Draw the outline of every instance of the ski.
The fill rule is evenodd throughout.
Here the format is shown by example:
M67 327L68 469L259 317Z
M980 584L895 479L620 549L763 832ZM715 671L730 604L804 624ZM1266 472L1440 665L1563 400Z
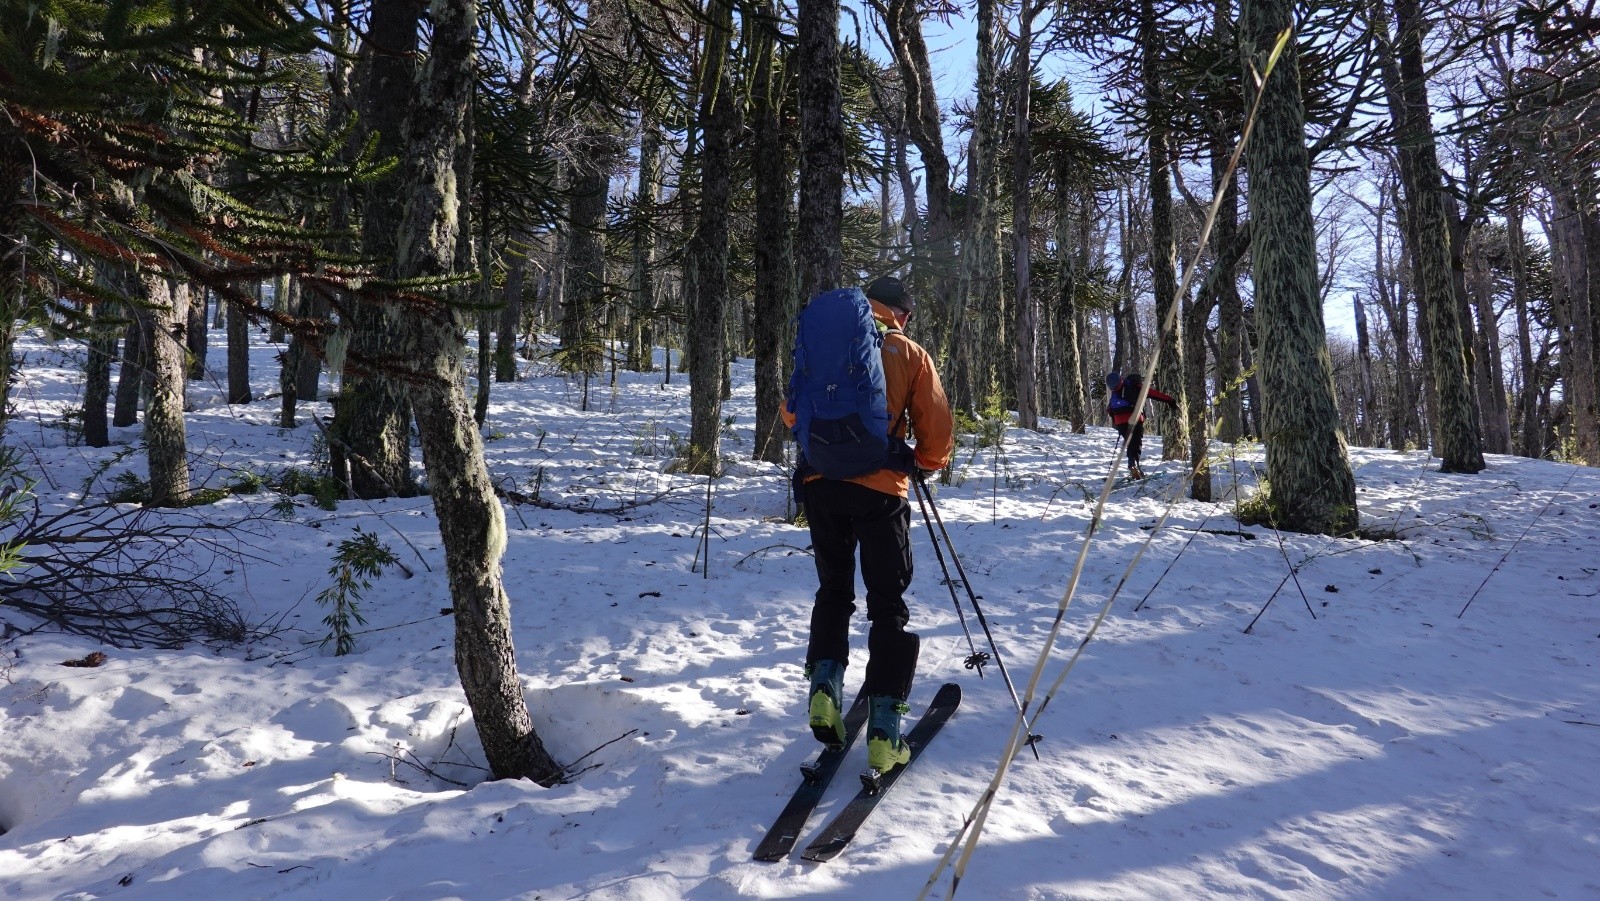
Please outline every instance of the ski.
M822 798L868 716L867 696L858 694L843 718L846 734L843 744L836 746L826 746L817 758L801 766L803 781L755 850L752 858L762 861L782 860L793 848L810 815Z
M854 837L864 822L891 787L917 759L928 743L957 710L961 696L960 685L946 682L938 691L931 705L906 736L911 748L911 757L908 763L875 778L870 772L862 777L863 785L860 791L830 822L802 853L802 859L815 862L825 862L837 856Z

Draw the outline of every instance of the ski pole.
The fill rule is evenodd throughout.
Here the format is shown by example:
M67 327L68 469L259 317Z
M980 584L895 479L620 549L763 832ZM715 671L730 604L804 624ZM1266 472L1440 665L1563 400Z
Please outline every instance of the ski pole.
M1016 707L1024 723L1028 724L1027 714L1006 669L984 615L936 506L921 474L917 472L913 477L925 522L931 509L933 522L937 522L937 533L930 525L929 532L942 567L944 557L939 553L937 536L941 536L950 553L950 559L954 563L957 573L991 649L994 659ZM1037 743L1042 737L1032 733L1030 725L1025 742L1038 760ZM981 662L977 659L980 655L976 652L968 660L968 667L978 668L981 678ZM946 578L949 583L949 574L946 568ZM955 598L953 584L950 590ZM961 607L957 601L958 613Z
M983 665L989 661L991 654L977 650L955 588L955 581L945 561L938 537L929 518L927 506L924 501L919 479L919 488L917 495L920 510L936 556L944 576L943 582L947 587L969 647L969 655L964 662L965 668L975 670L981 679L983 676Z

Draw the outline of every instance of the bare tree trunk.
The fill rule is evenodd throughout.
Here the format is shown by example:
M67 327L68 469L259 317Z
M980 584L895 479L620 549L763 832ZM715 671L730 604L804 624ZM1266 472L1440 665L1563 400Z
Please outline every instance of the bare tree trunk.
M1239 125L1218 112L1211 117L1211 135L1208 142L1213 191L1223 187L1223 200L1218 210L1212 233L1213 265L1226 268L1213 279L1218 312L1215 415L1219 439L1230 444L1239 440L1245 435L1244 412L1243 362L1247 337L1244 319L1244 304L1238 288L1237 262L1226 258L1226 250L1241 238L1239 223L1239 179L1237 171L1229 171L1228 164ZM1231 43L1236 40L1232 8L1230 0L1216 0L1213 11L1214 28Z
M1600 342L1600 277L1595 274L1600 256L1600 215L1596 211L1593 198L1597 189L1596 173L1591 170L1583 174L1584 208L1582 216L1588 291L1585 298L1575 298L1566 313L1571 326L1571 338L1565 348L1572 358L1569 383L1574 390L1570 408L1574 460L1590 466L1600 466L1600 354L1596 351Z
M1494 309L1494 291L1490 283L1490 274L1480 252L1472 255L1467 264L1467 295L1471 300L1471 308L1477 319L1475 334L1474 358L1478 369L1477 390L1485 451L1490 453L1511 454L1510 416L1502 361L1498 318Z
M501 560L507 542L504 515L489 478L481 442L458 375L465 350L463 313L447 305L409 314L398 330L425 376L415 391L417 417L434 509L440 527L456 624L456 663L492 775L496 778L530 778L548 786L560 780L560 767L550 758L533 727L516 669L510 622L510 602L503 586ZM460 208L456 177L460 155L471 152L464 141L474 79L473 42L477 13L474 0L435 0L429 9L433 30L429 56L416 88L408 133L404 186L408 201L400 235L397 270L405 278L448 276L455 272Z
M22 205L33 165L27 143L17 136L13 126L0 137L0 439L4 439L9 419L11 382L14 376L12 364L17 322L22 316L25 286L24 262L29 242L23 231L25 216Z
M1534 458L1542 455L1537 409L1538 405L1540 376L1535 364L1531 332L1531 319L1528 304L1528 280L1525 240L1521 220L1524 210L1520 199L1511 205L1506 217L1512 281L1511 287L1517 327L1518 362L1520 369L1520 388L1517 399L1517 439L1514 452Z
M151 321L148 313L136 307L131 310L132 320L127 327L122 346L121 361L113 410L112 426L127 427L138 421L138 410L149 371L148 349L150 342Z
M754 319L756 417L754 459L775 464L784 464L786 432L779 411L786 395L783 339L794 310L789 250L789 226L791 183L782 125L782 84L776 73L778 36L774 26L760 28L756 33L756 68L752 89L752 167L755 192L755 309ZM774 0L765 0L760 9L775 23L778 9Z
M188 318L186 332L187 360L187 378L202 381L206 376L206 364L209 341L207 314L208 292L197 286L191 286L180 282L173 285L174 293L183 292Z
M1311 208L1310 161L1306 145L1296 42L1291 35L1280 58L1262 85L1259 115L1248 153L1253 258L1260 371L1265 404L1262 419L1273 508L1280 526L1294 531L1346 535L1358 526L1355 485L1340 427L1319 294L1316 240ZM1247 84L1262 70L1280 35L1293 27L1293 4L1288 0L1247 0L1241 5L1240 40Z
M1368 322L1364 306L1359 295L1352 295L1354 319L1356 332L1359 375L1359 428L1356 439L1362 446L1371 447L1376 446L1375 424L1377 415L1372 368L1372 357Z
M524 296L529 260L519 247L507 247L506 251L508 268L503 295L503 306L499 314L494 347L494 380L504 383L517 381L518 373L516 350L519 338L524 304ZM518 239L518 243L526 242L524 237Z
M1018 23L1015 64L1015 92L1013 115L1013 260L1016 298L1013 367L1019 427L1037 431L1039 422L1037 374L1038 340L1038 310L1031 286L1031 192L1032 172L1030 116L1034 14L1033 0L1022 0Z
M656 312L656 282L655 278L657 235L656 221L660 187L661 135L655 123L647 120L641 124L638 178L634 204L634 214L637 226L632 236L632 255L629 356L630 368L637 372L654 372L653 354L654 336L653 320Z
M564 368L570 372L592 375L600 372L603 363L602 336L596 332L606 303L607 274L604 244L608 195L612 169L612 154L600 145L609 144L610 136L596 125L587 129L590 146L584 162L573 178L565 272L566 289L561 310L560 333Z
M1212 487L1209 466L1209 432L1207 420L1208 407L1197 400L1206 396L1206 335L1211 312L1216 306L1210 279L1184 312L1183 337L1186 364L1183 373L1185 395L1198 401L1188 406L1186 428L1188 439L1187 453L1192 472L1189 497L1193 500L1207 502L1212 501Z
M94 328L87 343L88 357L86 362L83 409L83 441L89 447L102 448L109 445L107 406L111 392L111 362L117 352L118 337L117 330L107 322L122 315L118 304L100 303L93 310ZM101 272L99 280L102 285L125 296L127 276L123 270L117 270L113 275Z
M376 134L375 156L406 159L404 125L414 89L419 25L427 0L377 0L372 6L352 94L360 113L358 141ZM340 392L350 401L339 405L334 431L343 436L357 462L351 469L351 490L359 498L415 495L410 466L411 404L405 384L379 372L345 372ZM392 273L404 211L403 166L367 185L363 201L362 251ZM402 351L391 340L395 335L387 313L376 304L356 304L349 326L351 350L369 359L398 358Z
M1391 191L1387 187L1380 193L1379 204L1374 218L1375 278L1373 298L1385 315L1394 344L1394 395L1389 410L1389 446L1396 450L1406 450L1413 436L1420 437L1421 433L1416 417L1417 389L1411 347L1409 304L1401 287L1390 278L1391 269L1396 268L1387 255L1386 229Z
M273 281L274 290L271 308L281 312L288 312L287 302L289 277L286 273L277 277ZM287 337L286 328L274 320L269 327L269 342L276 344L284 343Z
M1405 220L1412 231L1409 246L1425 320L1426 336L1437 403L1439 441L1436 450L1443 472L1477 473L1484 468L1481 438L1469 378L1467 352L1457 311L1459 302L1452 288L1450 244L1442 182L1430 116L1420 34L1423 24L1416 0L1393 0L1395 27L1394 59L1380 67L1385 77L1396 131L1401 174L1408 208Z
M1150 228L1150 259L1160 353L1154 383L1173 396L1177 407L1170 416L1162 415L1162 460L1182 460L1189 454L1189 426L1185 384L1183 321L1176 311L1183 301L1177 297L1176 254L1172 216L1171 158L1167 127L1155 111L1164 108L1161 62L1164 47L1153 0L1142 0L1140 33L1141 49L1141 73L1148 114L1148 157L1151 213Z
M1064 155L1059 158L1056 174L1056 243L1059 273L1057 297L1055 346L1059 356L1057 364L1061 414L1069 422L1074 433L1083 434L1088 420L1082 372L1083 364L1078 327L1079 312L1077 306L1078 280L1085 275L1083 263L1088 255L1088 235L1093 209L1093 191L1073 188L1072 173L1067 170L1070 163Z
M1001 308L997 211L995 181L999 158L999 134L996 23L998 13L996 0L976 0L976 96L973 112L974 124L969 145L967 179L967 215L962 246L963 261L958 299L949 342L952 376L947 385L954 408L976 412L991 383L979 352L984 345L985 320Z
M922 29L923 13L917 0L890 0L885 21L889 43L895 57L905 91L906 127L908 137L917 147L924 169L923 192L926 198L926 230L914 262L913 282L930 284L936 316L929 338L932 346L947 346L960 299L959 266L955 245L956 229L951 205L950 164L944 145L943 125L929 53ZM905 192L908 220L916 223L914 192ZM927 269L926 277L916 269Z
M1244 422L1245 434L1251 436L1261 436L1263 432L1262 411L1264 407L1261 383L1256 364L1255 349L1259 344L1259 334L1255 326L1255 319L1252 314L1245 317L1246 338L1241 344L1244 371L1248 374L1244 381L1244 393L1248 402Z
M308 402L318 400L323 360L315 353L303 347L296 359L294 374L296 386L296 396L301 401ZM307 292L301 279L294 277L288 282L291 302L299 315L315 320L327 320L331 311L329 301L318 292Z
M152 331L150 354L154 379L144 424L149 473L151 506L182 506L189 500L190 488L184 409L187 370L186 357L189 315L187 291L174 291L166 276L157 270L146 270L140 274L141 285L155 325Z
M236 310L229 310L225 313L227 372L228 376L227 399L229 404L249 404L253 399L250 383L250 321L244 314ZM219 311L227 305L219 302Z
M689 257L694 270L695 306L688 333L691 415L689 472L708 476L716 474L720 456L721 414L724 396L728 250L729 245L728 214L731 202L733 138L738 121L732 78L727 70L732 39L732 0L709 0L698 115L702 133L703 147L700 169L700 202L694 235L690 241Z
M1133 200L1131 187L1125 187L1119 194L1119 249L1121 266L1113 315L1115 334L1111 371L1121 373L1143 371L1142 354L1140 350L1139 330L1136 299L1133 295L1132 276L1135 255L1133 229Z
M840 89L839 0L799 0L797 46L794 63L799 73L800 165L795 253L802 302L838 284L842 274L842 232L845 155L845 139Z

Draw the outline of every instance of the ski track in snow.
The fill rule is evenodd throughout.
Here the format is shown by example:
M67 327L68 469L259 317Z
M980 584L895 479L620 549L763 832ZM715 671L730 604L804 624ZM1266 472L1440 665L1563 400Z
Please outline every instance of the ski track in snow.
M60 667L98 648L80 637L37 631L0 644L0 898L400 898L678 899L915 897L989 782L1016 712L993 664L981 679L961 665L969 649L914 503L913 627L924 636L914 707L948 679L962 682L963 707L837 861L754 863L749 856L816 748L804 726L802 666L813 575L805 531L786 524L785 474L748 458L754 434L751 363L735 364L727 474L715 482L708 555L701 543L706 482L665 472L687 429L687 385L655 373L594 380L584 413L581 386L534 362L516 384L495 384L485 451L496 482L592 513L508 504L505 566L521 675L536 728L555 757L590 768L560 787L489 781L456 676L442 551L428 498L298 506L252 541L263 561L227 576L226 589L253 622L279 622L276 634L241 648L112 649L101 668ZM1252 898L1600 898L1600 471L1500 456L1479 476L1441 475L1423 452L1352 449L1363 527L1399 536L1386 542L1281 534L1236 523L1228 505L1179 501L1038 724L1040 761L1023 752L998 794L957 897L1005 899ZM1074 436L1058 426L1044 435L1010 429L1001 452L964 445L936 501L1020 693L1054 621L1114 444L1109 427ZM8 440L43 477L36 490L47 506L68 503L90 473L139 440L138 428L114 430L114 447L96 450L69 442L62 415L80 401L79 352L28 335ZM1150 438L1146 481L1115 493L1035 695L1036 708L1160 516L1180 475ZM276 429L277 399L227 407L216 375L191 385L189 435L197 475L220 485L231 470L312 466L315 428ZM416 575L387 570L365 598L357 653L337 658L318 646L331 554L358 526L382 539ZM1218 496L1249 493L1262 465L1260 447L1216 448ZM859 745L801 838L802 847L854 791ZM256 396L276 389L275 347L257 336ZM202 507L217 520L268 510L277 494ZM847 691L861 678L866 624L858 619ZM112 463L98 483L145 465L137 452ZM965 622L982 650L983 630L969 609Z

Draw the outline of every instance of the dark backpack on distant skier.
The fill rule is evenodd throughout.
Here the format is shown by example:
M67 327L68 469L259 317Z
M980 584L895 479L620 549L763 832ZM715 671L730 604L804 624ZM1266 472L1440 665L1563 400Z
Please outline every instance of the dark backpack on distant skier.
M807 467L830 479L855 478L884 468L910 471L910 452L904 440L892 437L881 351L884 338L873 315L870 302L860 288L841 288L814 296L798 315L793 350L793 370L786 403L796 419L793 431L802 455L802 475Z
M1125 379L1116 372L1107 374L1108 404L1108 410L1114 414L1132 410L1138 392L1137 381L1131 394L1125 393L1124 387L1129 380L1138 380L1140 376L1130 375Z
M1130 373L1122 379L1118 392L1119 397L1127 409L1131 409L1135 404L1143 386L1141 374L1135 373Z

